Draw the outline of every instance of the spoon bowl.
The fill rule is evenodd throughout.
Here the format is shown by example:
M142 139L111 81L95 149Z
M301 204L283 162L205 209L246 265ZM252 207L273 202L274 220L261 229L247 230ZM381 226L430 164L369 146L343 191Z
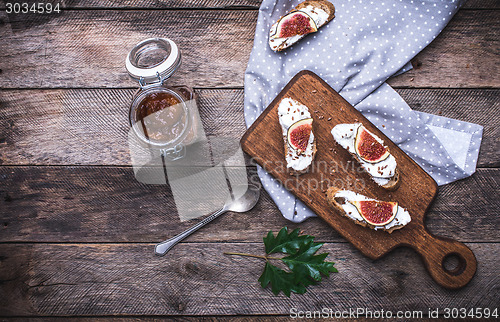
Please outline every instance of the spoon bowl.
M248 185L246 190L242 195L238 197L234 200L230 199L226 201L225 207L227 208L227 211L237 212L242 213L240 212L245 212L251 210L255 206L259 199L260 191L258 187L253 185ZM233 195L237 196L240 186L237 186L237 188L233 190ZM245 186L241 186L242 188Z

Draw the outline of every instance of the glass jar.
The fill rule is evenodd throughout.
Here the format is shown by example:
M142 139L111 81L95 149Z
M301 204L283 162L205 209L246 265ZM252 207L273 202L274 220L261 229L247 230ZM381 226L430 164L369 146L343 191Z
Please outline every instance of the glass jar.
M150 38L140 42L131 50L126 59L126 68L130 76L139 82L140 88L134 95L129 112L129 122L134 134L144 146L161 150L162 155L167 156L171 159L181 158L186 146L199 139L202 129L196 105L196 97L193 90L186 86L168 86L164 83L178 68L181 63L181 54L176 44L172 40L164 38Z
M163 38L151 38L140 42L131 50L126 59L126 68L130 76L139 82L140 87L133 97L129 111L130 128L128 138L128 145L135 178L145 184L168 184L176 206L176 211L181 221L188 220L217 210L232 195L238 199L238 191L227 186L239 187L247 183L246 169L242 151L239 147L239 140L213 137L209 141L205 134L196 103L196 97L192 89L186 86L178 86L166 85L167 80L181 65L181 54L176 44L171 40Z

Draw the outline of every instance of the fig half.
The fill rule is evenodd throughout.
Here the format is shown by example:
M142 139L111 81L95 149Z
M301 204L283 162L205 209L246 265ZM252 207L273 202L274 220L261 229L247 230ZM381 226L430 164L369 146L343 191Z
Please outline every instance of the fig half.
M395 217L397 213L398 209L398 202L389 202L373 200L364 200L362 201L353 201L352 203L357 209L361 216L370 224L374 226L384 226L391 222Z
M354 144L356 154L363 160L370 163L376 163L380 162L384 160L390 155L386 147L385 147L367 130L363 126L359 126L356 136Z
M286 38L298 35L305 35L317 31L317 27L315 22L309 15L304 12L300 11L294 11L284 16L278 21L277 30L275 36L277 38Z
M287 132L287 141L291 148L299 152L299 154L306 151L312 130L312 126L313 118L306 118L308 119L303 119L296 122L290 126Z

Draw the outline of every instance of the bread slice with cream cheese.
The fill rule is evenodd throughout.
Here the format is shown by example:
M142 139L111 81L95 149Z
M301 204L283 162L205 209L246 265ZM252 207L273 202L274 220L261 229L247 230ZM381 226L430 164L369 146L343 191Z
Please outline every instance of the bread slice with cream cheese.
M285 158L288 172L292 175L297 174L302 174L307 172L313 161L316 153L316 142L312 128L312 118L310 113L308 107L289 97L285 97L280 102L278 108L278 114L279 120L282 130L284 145Z
M269 37L269 45L272 50L278 52L283 50L289 47L310 33L315 32L321 27L325 25L334 18L335 8L331 2L324 0L313 0L302 2L293 9L279 19L271 26Z
M344 190L334 187L329 187L326 193L327 200L329 204L343 215L353 220L356 224L376 230L382 230L391 233L395 230L400 229L407 225L411 221L411 217L408 211L400 206L395 202L386 202L373 199L349 190ZM394 217L388 222L380 222L382 224L372 223L361 213L359 203L362 202L367 202L372 204L370 216L377 217L377 209L381 209L385 205L390 204L394 209Z
M351 124L337 124L331 131L334 140L350 153L360 164L370 176L372 180L380 186L387 190L396 190L400 184L400 177L397 168L397 164L396 160L382 140L377 136L369 131L360 123L355 123ZM365 154L379 156L379 160L368 160ZM367 144L358 141L362 136Z

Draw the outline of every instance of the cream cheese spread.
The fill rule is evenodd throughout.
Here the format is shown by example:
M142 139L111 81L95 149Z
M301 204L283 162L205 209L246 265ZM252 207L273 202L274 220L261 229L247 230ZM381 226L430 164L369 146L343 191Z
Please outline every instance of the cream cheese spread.
M311 114L306 106L290 98L283 98L278 107L279 122L282 128L285 144L288 144L286 137L287 137L288 128L293 124L303 119L311 118ZM295 170L296 171L303 171L312 163L314 151L313 143L314 141L314 134L311 132L306 150L300 153L291 147L289 146L287 155L286 156L287 167Z
M376 163L372 163L366 162L359 158L358 159L363 168L367 171L375 182L381 186L387 184L395 174L397 164L393 155L389 154L388 158ZM356 154L354 146L357 130L363 124L359 123L354 123L352 124L337 124L331 131L331 133L336 142L351 153ZM374 134L370 132L375 139L384 146L384 142Z
M348 217L354 220L362 222L367 223L361 215L356 207L349 202L368 200L375 200L349 190L339 190L335 195L336 198L344 198L347 202L340 204L342 208L345 212ZM387 230L395 226L403 226L407 224L411 221L411 216L407 210L398 205L397 213L394 219L389 223L384 226L375 226L374 229L377 230L382 228Z

